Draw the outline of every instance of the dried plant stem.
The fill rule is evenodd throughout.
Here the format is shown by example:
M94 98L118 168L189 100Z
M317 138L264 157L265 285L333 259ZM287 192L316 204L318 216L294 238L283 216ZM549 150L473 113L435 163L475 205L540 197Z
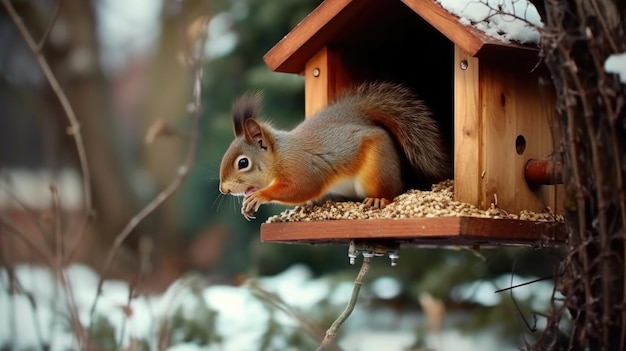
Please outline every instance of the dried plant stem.
M86 211L85 216L89 216L92 208L90 173L87 161L87 157L78 120L74 111L63 89L60 85L57 79L47 61L39 49L39 45L34 39L24 24L21 18L9 0L0 0L5 8L30 49L34 55L51 88L57 97L63 109L70 124L69 130L75 141L83 179L84 204Z
M345 309L333 323L329 329L328 329L324 338L317 350L320 351L328 349L329 346L333 344L336 335L339 328L351 314L356 304L361 287L366 276L370 268L371 257L364 257L360 270L355 280L351 297L348 304Z
M21 18L9 0L1 0L3 5L6 9L25 41L27 45L35 57L51 88L58 99L66 116L70 125L68 131L73 137L75 142L81 170L83 182L84 213L78 233L73 245L67 251L67 259L72 255L82 238L85 232L86 225L92 213L91 178L86 153L79 122L66 94L57 79L46 59L41 52L44 45L58 15L62 0L58 0L53 17L44 35L38 44L24 24Z
M116 237L106 257L102 270L96 293L90 312L90 322L92 320L106 275L119 251L123 243L137 226L151 213L175 193L186 178L195 161L196 157L199 134L199 121L201 113L201 99L202 77L203 72L202 67L202 57L200 56L193 61L192 66L194 69L195 76L193 88L193 98L191 104L191 120L192 120L187 153L184 163L178 169L177 174L167 187L163 190L151 201L135 215L133 216L122 230Z
M54 265L50 268L53 268L57 280L61 285L66 295L70 326L76 338L76 342L83 348L85 337L84 329L80 321L78 307L64 270L63 241L63 234L61 222L61 205L57 187L55 183L51 183L50 188L52 199L52 208L54 215L54 238L55 242L54 247Z
M46 29L38 44L37 43L38 52L42 50L56 22L57 17L60 11L61 5L63 1L64 0L57 0L53 14L51 20L50 20Z
M259 285L257 281L253 280L249 280L247 285L253 295L266 304L281 311L294 318L298 323L301 330L302 330L317 342L323 341L324 332L321 328L300 311L290 306L281 299L277 294L269 292Z
M119 234L116 237L112 246L107 255L101 274L101 278L98 285L98 296L101 289L108 270L112 264L122 244L136 227L142 221L151 213L169 198L180 186L186 178L190 169L194 162L196 157L196 150L198 134L199 106L195 114L189 144L189 149L186 160L179 168L176 176L166 188L133 217L129 221ZM97 302L96 298L91 310L92 316ZM200 75L198 75L197 80L200 81ZM196 86L200 86L199 82Z
M68 98L44 56L41 51L54 24L60 8L60 1L58 2L52 19L39 43L35 41L19 15L9 0L1 0L3 5L37 61L52 90L58 99L69 122L70 126L68 130L73 137L76 145L83 181L83 192L85 209L83 222L86 223L92 211L92 205L90 173L87 161L87 157L78 120ZM55 242L55 257L51 256L45 248L41 247L28 236L10 224L5 223L16 234L27 242L34 248L41 252L50 267L54 267L58 278L68 296L70 315L70 323L78 342L82 347L84 338L84 331L81 325L76 305L63 270L62 234L60 224L60 207L56 185L51 185L50 189L53 197L53 206L55 217L55 226L54 230ZM79 237L85 232L81 231Z
M32 236L25 233L8 218L0 213L0 223L11 233L29 245L32 249L36 251L48 266L53 267L54 265L54 259L46 247L39 241L35 240Z

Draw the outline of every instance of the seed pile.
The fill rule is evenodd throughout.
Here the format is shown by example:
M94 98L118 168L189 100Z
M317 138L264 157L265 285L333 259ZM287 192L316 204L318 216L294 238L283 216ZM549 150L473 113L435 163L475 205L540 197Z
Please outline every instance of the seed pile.
M432 191L411 190L395 198L393 202L382 209L375 209L356 202L336 202L330 201L320 204L310 204L298 206L267 219L267 223L327 220L350 219L414 218L451 217L466 216L470 217L515 219L545 222L564 221L563 216L554 214L548 206L545 211L540 213L524 210L517 214L508 213L492 203L489 209L481 210L469 204L453 200L454 188L454 180L445 180L432 186Z

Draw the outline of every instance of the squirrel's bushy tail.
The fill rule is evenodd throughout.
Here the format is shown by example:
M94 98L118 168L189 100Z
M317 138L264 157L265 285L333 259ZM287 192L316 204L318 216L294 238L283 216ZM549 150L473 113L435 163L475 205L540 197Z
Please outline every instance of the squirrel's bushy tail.
M371 122L382 126L391 133L402 148L410 165L427 179L433 181L445 179L452 175L450 160L446 152L442 136L437 123L434 119L430 110L420 98L410 89L402 85L384 82L364 83L357 87L353 94L348 94L342 98L357 106Z

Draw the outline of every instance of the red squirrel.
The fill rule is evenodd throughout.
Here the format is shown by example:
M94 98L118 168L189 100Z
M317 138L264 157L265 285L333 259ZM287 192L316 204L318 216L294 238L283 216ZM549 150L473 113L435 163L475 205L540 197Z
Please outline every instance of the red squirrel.
M258 118L261 102L261 95L244 95L232 105L235 138L223 157L220 168L220 193L244 196L241 212L248 221L262 204L271 202L292 205L302 204L331 196L363 201L365 205L382 208L407 189L414 180L433 183L451 176L451 166L443 145L441 133L427 106L407 87L392 83L375 82L362 84L338 97L336 101L302 122L291 131L278 130Z

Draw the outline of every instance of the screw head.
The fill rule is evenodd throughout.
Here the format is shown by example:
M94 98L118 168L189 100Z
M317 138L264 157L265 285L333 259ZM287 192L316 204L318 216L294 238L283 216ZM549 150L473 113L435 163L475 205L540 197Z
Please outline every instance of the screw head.
M363 253L362 251L363 257L370 258L372 258L374 255L375 254L371 251L363 251Z
M393 267L397 266L397 262L399 258L400 257L398 252L396 251L392 251L390 252L389 253L390 263L392 267Z

